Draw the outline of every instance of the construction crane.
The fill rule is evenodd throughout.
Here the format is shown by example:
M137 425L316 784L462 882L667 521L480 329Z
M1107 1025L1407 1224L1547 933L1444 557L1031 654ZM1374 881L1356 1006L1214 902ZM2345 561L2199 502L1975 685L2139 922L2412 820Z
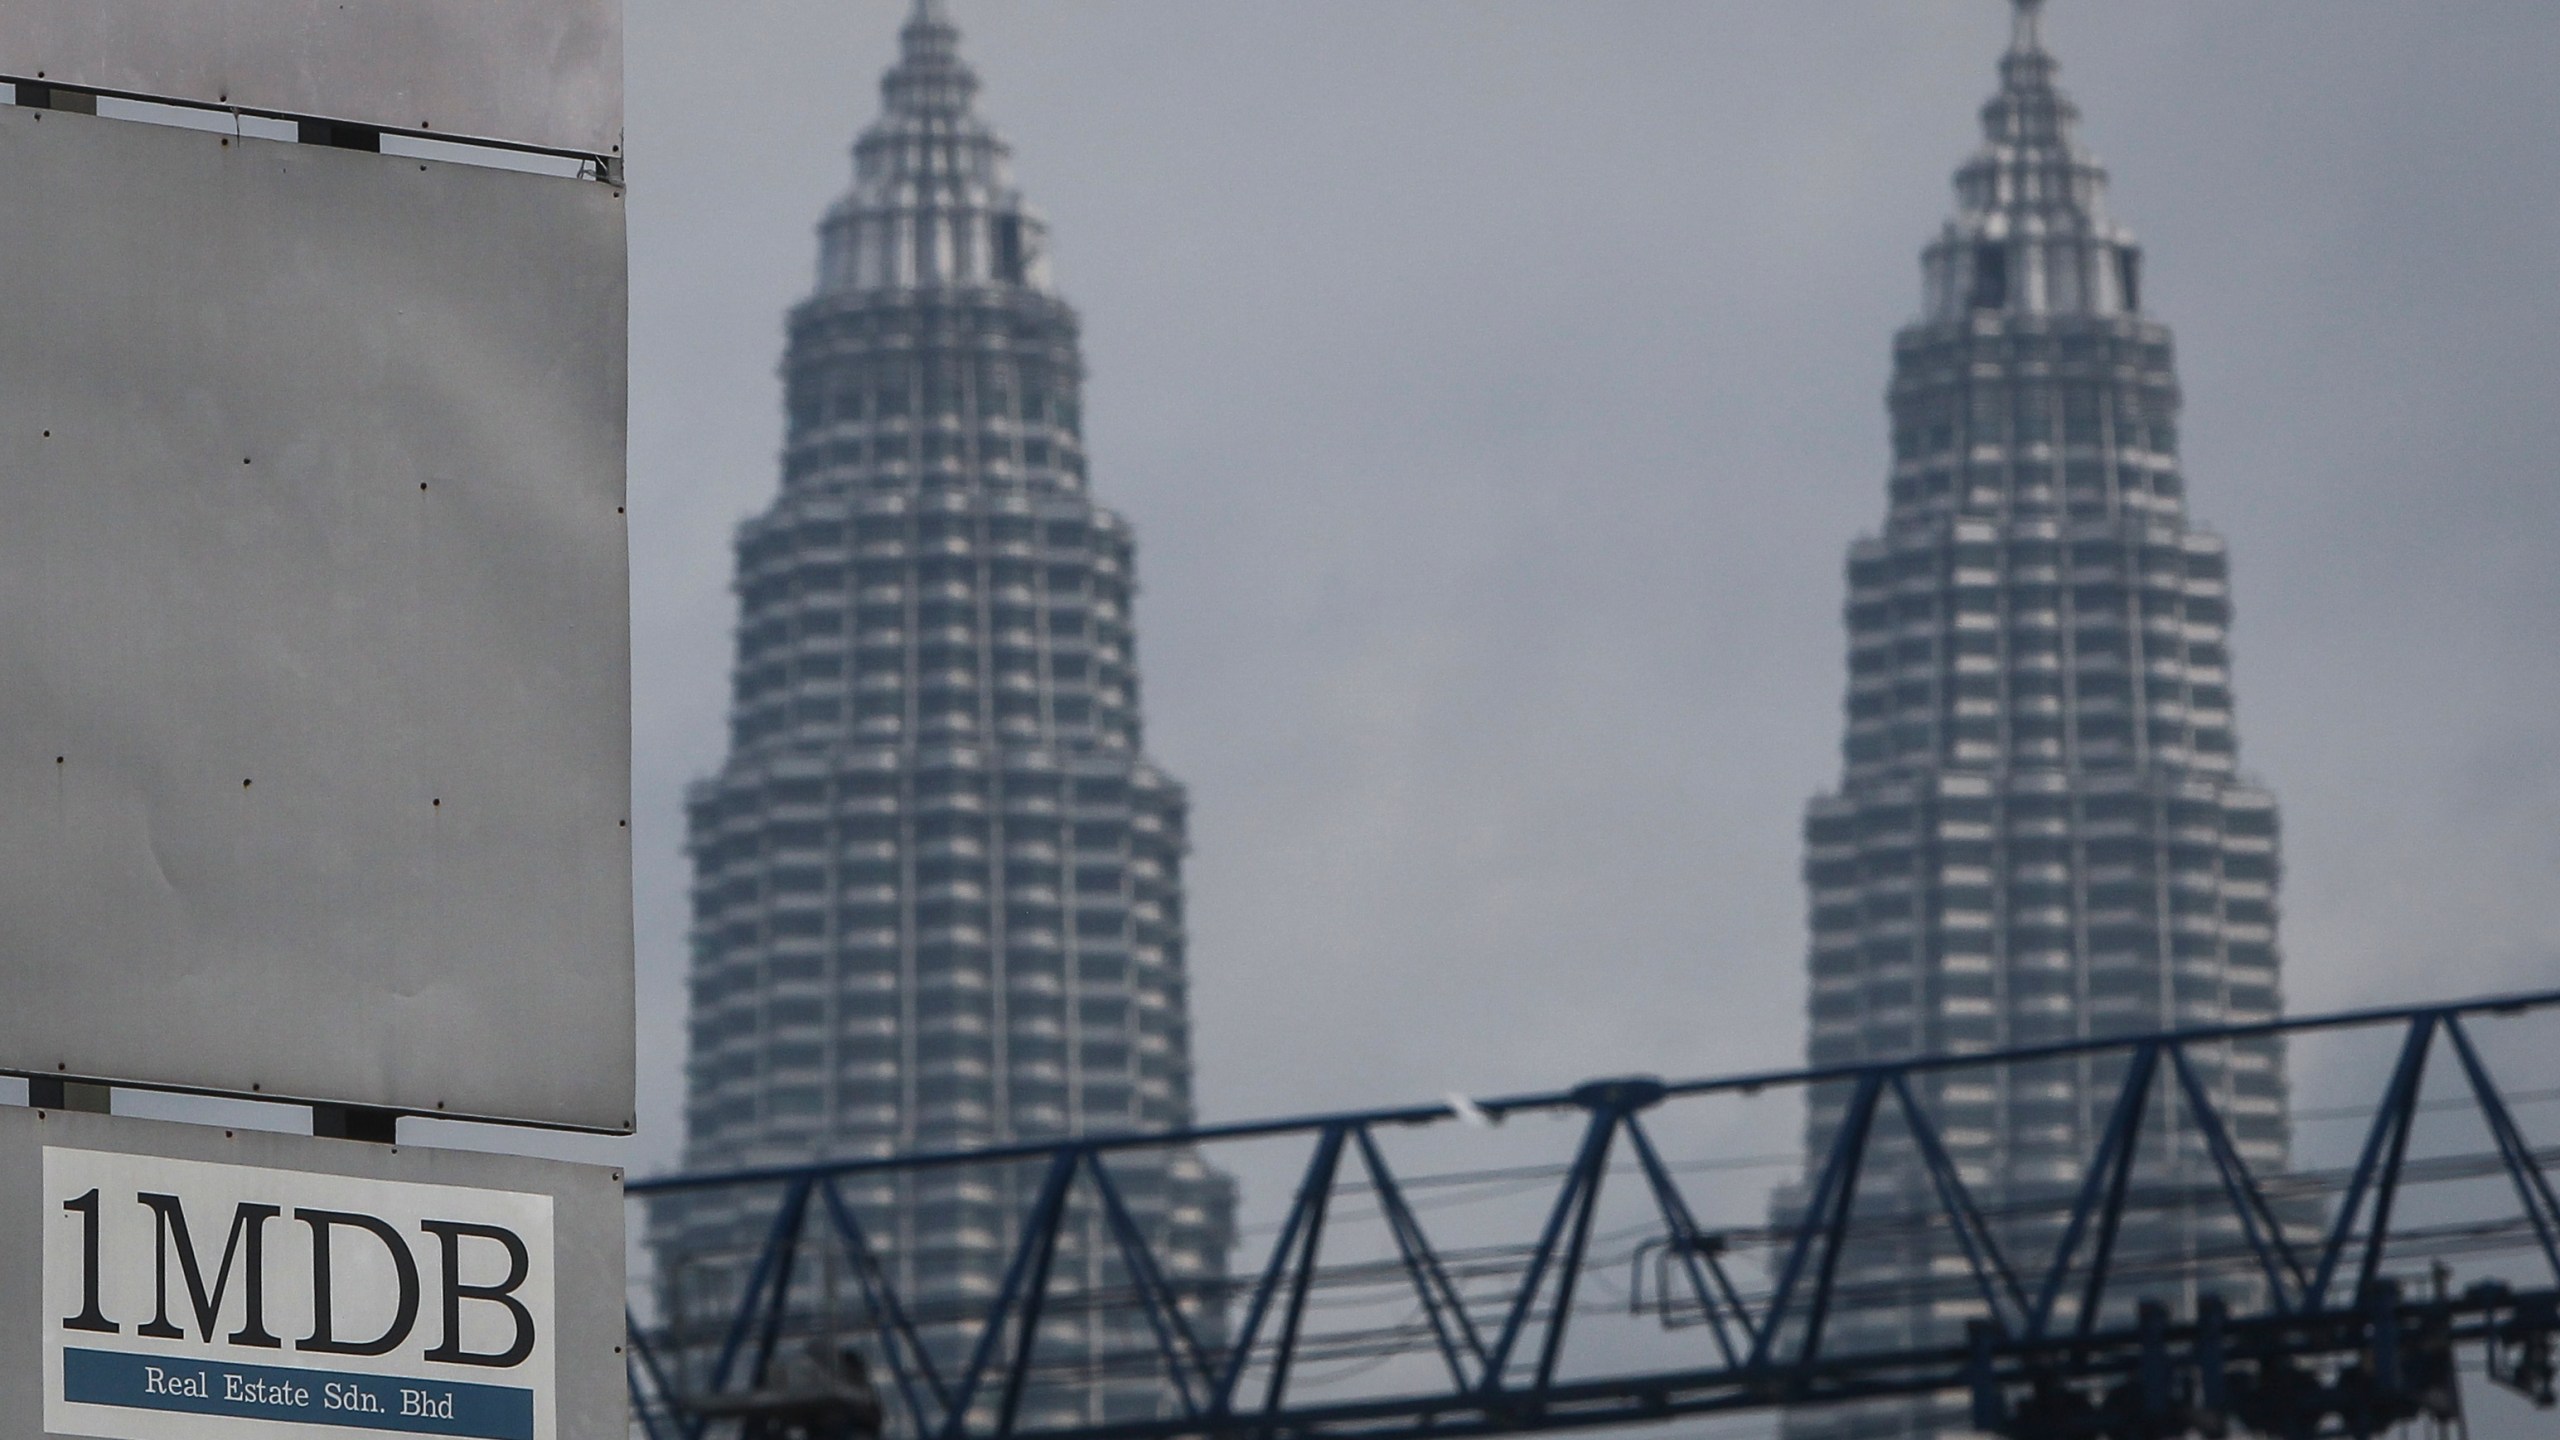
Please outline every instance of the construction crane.
M669 1307L664 1283L635 1310L629 1352L635 1416L651 1440L842 1440L885 1432L920 1440L1169 1440L1177 1436L1397 1440L1616 1426L1814 1406L1915 1404L2009 1440L2162 1440L2181 1435L2368 1436L2410 1419L2459 1424L2463 1364L2542 1408L2553 1404L2560 1315L2560 1195L2516 1111L2560 1094L2501 1089L2491 1036L2548 1055L2559 991L1843 1066L1682 1081L1604 1079L1555 1093L634 1181L637 1202L720 1195L761 1237L711 1261L722 1278L708 1314ZM2295 1123L2361 1121L2347 1164L2254 1166L2209 1075L2233 1042L2277 1036L2350 1048L2392 1042L2371 1104L2296 1110ZM2061 1066L2111 1083L2081 1174L2051 1192L1991 1186L1948 1145L1939 1096ZM1276 1179L1281 1152L1295 1175L1256 1266L1241 1275L1172 1274L1132 1178L1173 1155L1207 1155ZM876 1235L882 1185L964 1176L1007 1198L1006 1262L992 1292L924 1291L914 1266ZM1783 1123L1818 1142L1809 1152L1733 1154L1733 1107L1806 1102ZM1706 1192L1740 1220L1701 1223ZM837 1366L820 1384L792 1347ZM1076 1402L1102 1387L1123 1398L1111 1407Z

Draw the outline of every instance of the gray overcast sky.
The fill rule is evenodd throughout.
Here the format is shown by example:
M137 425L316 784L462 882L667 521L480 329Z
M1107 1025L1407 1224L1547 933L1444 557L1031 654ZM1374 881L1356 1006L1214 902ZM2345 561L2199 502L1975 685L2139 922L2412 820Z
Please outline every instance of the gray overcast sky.
M1150 747L1193 791L1192 954L1201 1103L1210 1118L1562 1084L1595 1072L1699 1073L1792 1062L1803 1049L1799 807L1837 773L1843 547L1882 518L1888 341L1918 305L1917 248L1949 209L1948 173L1975 142L2007 11L1990 0L1797 3L962 1L955 9L1024 184L1052 217L1063 288L1085 316L1094 486L1138 527ZM2289 1000L2296 1010L2560 981L2560 484L2560 141L2551 75L2560 8L2532 0L2441 6L2337 0L2058 0L2047 27L2125 217L2149 245L2149 301L2179 335L2194 509L2233 541L2242 758L2284 802ZM628 31L635 325L633 467L645 1062L643 1164L672 1156L681 1079L681 785L719 762L730 638L730 528L774 490L781 311L810 286L815 218L843 185L904 5L818 0L633 0Z

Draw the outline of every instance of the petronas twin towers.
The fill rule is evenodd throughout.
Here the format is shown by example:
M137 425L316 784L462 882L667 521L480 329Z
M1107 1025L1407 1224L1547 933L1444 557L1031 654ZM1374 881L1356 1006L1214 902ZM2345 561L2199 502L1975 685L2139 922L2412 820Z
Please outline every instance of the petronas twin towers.
M817 290L789 316L787 444L780 495L737 536L739 623L731 756L687 797L695 869L687 1160L695 1168L969 1147L1091 1130L1180 1126L1193 1118L1182 896L1184 791L1144 756L1131 618L1133 537L1087 490L1076 317L1052 288L1043 225L1015 188L940 5L919 0L857 156L854 189L825 216ZM1848 723L1841 782L1806 818L1812 929L1811 1061L1822 1065L2275 1015L2275 805L2235 772L2224 544L2187 520L2170 334L2144 310L2140 250L2104 210L2105 175L2079 145L2033 0L2022 0L1981 150L1957 172L1958 213L1925 251L1923 313L1894 342L1891 489L1882 532L1850 551ZM1930 1095L1967 1180L1991 1195L2034 1197L2076 1181L2113 1078L2103 1063L2063 1061ZM921 1181L877 1184L862 1205L919 1296L983 1293L1020 1195L924 1193ZM1860 1344L1923 1343L1961 1323L1963 1307L1930 1287L1931 1247L1920 1239L1860 1254ZM1178 1158L1131 1200L1186 1274L1223 1275L1234 1230L1224 1178ZM2288 1142L2281 1058L2272 1043L2235 1046L2210 1074L2252 1167L2281 1170ZM663 1285L708 1284L754 1218L690 1204L655 1216ZM2171 1209L2132 1242L2196 1257L2210 1249L2212 1222ZM1101 1419L1155 1403L1101 1384L1070 1407ZM1862 1418L1864 1429L1927 1429L1918 1411ZM1838 1112L1819 1097L1808 1124L1817 1149ZM1060 1262L1104 1264L1099 1243ZM2174 1126L2162 1163L2184 1163Z

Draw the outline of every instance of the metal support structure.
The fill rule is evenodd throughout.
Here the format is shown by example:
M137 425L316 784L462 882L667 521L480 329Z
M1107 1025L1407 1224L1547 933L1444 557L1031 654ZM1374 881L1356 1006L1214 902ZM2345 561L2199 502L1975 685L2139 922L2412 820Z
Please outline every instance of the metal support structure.
M2560 991L2475 1002L1674 1084L1643 1078L1593 1082L1568 1092L1475 1102L1481 1115L1579 1114L1578 1137L1532 1232L1493 1269L1483 1251L1435 1243L1379 1135L1456 1118L1447 1105L635 1182L635 1198L723 1190L770 1196L772 1218L699 1394L670 1378L671 1335L634 1334L631 1386L651 1440L703 1440L744 1394L765 1391L778 1338L794 1330L791 1273L802 1248L832 1242L854 1271L866 1326L856 1338L893 1381L900 1433L940 1440L1156 1440L1179 1436L1387 1440L1594 1427L1796 1404L1969 1394L1975 1427L2020 1440L2096 1440L2247 1431L2271 1436L2366 1435L2405 1418L2454 1414L2455 1351L2479 1350L2494 1381L2550 1404L2560 1323L2560 1194L2465 1026L2465 1016L2560 1008ZM2389 1025L2405 1034L2360 1153L2320 1233L2279 1201L2249 1167L2192 1055L2242 1037ZM2122 1082L2049 1254L2020 1254L2012 1200L1974 1194L1938 1127L1922 1076L2105 1053L2124 1055ZM1756 1297L1734 1281L1725 1235L1704 1232L1643 1118L1684 1097L1818 1084L1846 1089L1825 1157L1800 1202L1764 1233L1773 1279ZM898 1294L896 1260L877 1251L837 1189L840 1179L1036 1161L1046 1165L993 1298L926 1316ZM1297 1137L1310 1147L1294 1196L1251 1280L1171 1276L1114 1160L1227 1140ZM2518 1204L2496 1231L2537 1270L2413 1299L2384 1267L2428 1232L2405 1221L2404 1191L2445 1164L2410 1151L2421 1109L2472 1109L2496 1150L2464 1171ZM1121 1371L1162 1387L1156 1415L1065 1425L1028 1416L1026 1388L1077 1380L1041 1374L1044 1313L1069 1323L1094 1301L1051 1282L1064 1230L1095 1219L1125 1281L1115 1302L1144 1325ZM1963 1262L1947 1293L1980 1307L1964 1336L1880 1351L1830 1322L1862 1301L1853 1256L1883 1212L1860 1181L1883 1173L1888 1146L1903 1190L1932 1208L1900 1214ZM2228 1264L2245 1292L2163 1304L2157 1274L2128 1275L2128 1216L2148 1201L2134 1177L2180 1114L2198 1179L2175 1203L2231 1216ZM1638 1208L1636 1308L1647 1263L1669 1332L1704 1330L1688 1359L1628 1373L1590 1373L1572 1360L1606 1181L1614 1172L1637 1180L1612 1192L1615 1244ZM1363 1265L1364 1284L1400 1287L1415 1319L1399 1343L1425 1363L1382 1391L1348 1399L1296 1381L1328 1342L1309 1317L1336 1276ZM1363 1192L1387 1249L1379 1261L1326 1254L1351 1189ZM947 1381L922 1336L931 1327L966 1338L967 1367ZM2461 1099L2419 1103L2430 1057L2444 1053Z
M1435 1341L1449 1369L1455 1388L1472 1389L1488 1372L1490 1359L1464 1300L1438 1256L1434 1252L1398 1181L1365 1126L1357 1137L1369 1181L1393 1232L1400 1258L1421 1298ZM1642 1146L1641 1135L1631 1127L1631 1133ZM1470 1378L1469 1361L1474 1365L1474 1378ZM1695 1232L1694 1223L1688 1224L1687 1233Z
M34 1108L98 1114L112 1113L112 1087L108 1084L50 1076L35 1076L28 1081L28 1104Z
M396 1143L398 1112L393 1110L354 1106L322 1104L312 1106L312 1132L316 1137L352 1140L387 1145Z

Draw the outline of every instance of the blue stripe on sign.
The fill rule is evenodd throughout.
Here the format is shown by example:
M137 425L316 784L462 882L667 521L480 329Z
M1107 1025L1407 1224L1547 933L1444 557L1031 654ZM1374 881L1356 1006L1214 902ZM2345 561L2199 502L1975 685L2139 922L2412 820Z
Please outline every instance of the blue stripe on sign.
M273 1367L68 1348L63 1357L63 1398L66 1402L484 1440L534 1440L534 1393L528 1389L378 1375Z

